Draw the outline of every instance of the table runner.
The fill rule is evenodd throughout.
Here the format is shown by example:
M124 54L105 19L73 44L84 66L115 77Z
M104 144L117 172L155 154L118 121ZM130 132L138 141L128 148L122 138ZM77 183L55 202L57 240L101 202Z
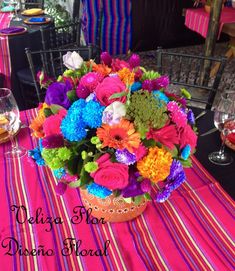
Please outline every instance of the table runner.
M5 36L5 37L0 36L0 74L3 74L4 76L4 87L12 88L11 87L11 69L10 54L9 50L8 37ZM7 12L7 13L0 12L0 29L1 29L9 27L10 23L11 17L9 17L10 13Z
M145 212L137 219L124 223L87 224L84 218L78 225L72 223L70 219L74 216L73 210L75 206L82 206L78 189L68 189L63 196L56 196L55 189L57 181L47 167L38 167L27 158L17 161L6 160L1 156L0 165L1 178L0 217L0 265L3 270L95 270L146 270L217 270L221 271L233 270L235 257L234 248L234 203L215 180L214 180L193 156L193 168L186 169L187 181L164 203L149 203ZM19 223L16 219L16 208L22 205L26 207L28 218L32 215L35 219L36 210L41 207L45 218L49 216L63 220L63 224L54 224L50 230L50 224L31 224L27 222L20 224L23 218L19 216ZM78 250L101 249L103 253L105 243L108 256L76 256L74 251L69 256L70 250L65 251L63 241L67 238L74 238L81 241L81 245ZM30 150L38 143L35 139L31 138L29 129L23 128L16 139L17 143ZM19 256L20 248L32 250L32 248L43 249L49 253L55 252L53 256ZM15 256L5 255L8 250L9 238L15 238L14 243L18 242L19 250ZM36 116L36 110L21 111L22 122L28 125L31 119ZM10 143L0 145L0 155L6 150L10 148ZM11 253L16 249L12 246Z
M188 9L186 10L185 21L185 25L190 29L198 33L204 37L205 39L207 35L208 26L209 24L210 14L205 11L204 8L198 8L196 9ZM234 23L235 21L235 9L231 8L225 7L222 11L220 20L218 38L219 39L222 29L224 24L229 23Z
M101 31L101 51L108 51L112 55L123 54L127 53L131 46L131 1L119 0L82 0L82 12L83 26L85 34L85 38L88 43L95 43L97 35L98 27L99 12L102 4L103 8L103 17Z

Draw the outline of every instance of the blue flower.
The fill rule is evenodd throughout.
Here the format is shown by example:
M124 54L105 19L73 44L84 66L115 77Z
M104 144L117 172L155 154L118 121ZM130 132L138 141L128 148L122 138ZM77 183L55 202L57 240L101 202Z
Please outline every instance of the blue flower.
M41 155L41 152L39 147L34 148L36 149L30 150L28 151L28 155L34 159L36 163L40 166L44 166L45 164L45 162Z
M62 121L61 124L61 128L60 126L63 135L67 140L72 141L79 141L85 138L87 134L86 130L85 129L85 124L82 119L82 113L84 106L85 108L86 103L84 99L80 99L75 102L72 105L69 109L66 116Z
M112 193L112 191L103 186L99 185L95 183L93 183L87 186L88 193L89 193L103 199L111 195Z
M142 83L140 82L134 82L131 86L131 92L134 92L140 90L142 87Z
M181 153L181 157L185 160L187 160L190 155L191 149L190 145L188 145L190 144L186 145L183 149Z
M85 124L90 128L96 128L101 126L102 122L102 115L105 107L100 105L99 103L91 100L89 102L88 101L82 111L82 118Z
M161 91L157 90L153 90L155 91L152 91L153 95L159 99L160 100L166 102L164 103L168 103L170 101L168 97Z
M57 179L61 179L62 177L66 175L66 172L64 168L58 168L60 169L53 170L53 172L55 176Z

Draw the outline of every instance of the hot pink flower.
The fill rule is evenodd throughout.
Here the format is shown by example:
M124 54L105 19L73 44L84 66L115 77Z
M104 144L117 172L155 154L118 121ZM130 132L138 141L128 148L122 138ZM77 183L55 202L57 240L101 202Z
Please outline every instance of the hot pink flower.
M97 99L101 104L102 105L107 106L114 102L115 101L119 101L123 103L125 103L126 99L126 96L114 99L108 99L115 93L119 93L125 91L126 87L125 84L121 81L119 77L106 77L97 87L95 91L95 92Z
M110 160L110 155L107 153L103 155L98 159L96 161L98 164L98 170L97 170L89 175L94 179L94 182L100 185L107 187L107 188L112 190L117 189L121 189L125 188L128 184L129 175L128 170L128 166L124 164L118 163L112 163Z
M61 124L62 119L64 118L67 112L67 111L63 109L59 111L58 114L54 115L52 115L46 118L43 124L43 130L45 134L45 136L47 136L55 134L61 134L60 126Z
M113 59L112 62L111 67L114 72L116 72L124 68L130 68L129 62L128 64L126 61L118 59Z
M193 149L195 149L197 141L197 136L193 130L190 125L187 125L183 128L179 129L180 138L179 136L180 143L180 147L181 149L185 147L188 143L193 151Z
M175 145L175 144L179 144L179 139L177 131L175 126L173 125L168 125L158 130L150 129L150 130L147 134L147 139L154 139L154 140L159 142L164 145L170 149L173 149Z
M148 150L144 145L140 144L138 148L134 150L134 153L136 157L136 161L139 161L140 160L147 154Z

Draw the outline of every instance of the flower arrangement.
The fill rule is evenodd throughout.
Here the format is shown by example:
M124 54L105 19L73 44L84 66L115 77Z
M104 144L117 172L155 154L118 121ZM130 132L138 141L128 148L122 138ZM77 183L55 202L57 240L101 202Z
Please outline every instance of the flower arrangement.
M39 146L30 152L30 156L40 165L46 165L50 167L59 181L57 188L58 194L63 194L68 187L85 189L91 194L99 198L104 199L110 195L121 196L127 201L132 201L137 204L143 198L150 200L152 195L151 190L153 185L158 184L158 193L153 198L158 202L164 202L175 189L179 187L185 180L185 173L183 168L191 166L190 156L195 150L197 139L194 116L192 111L186 107L186 98L190 97L189 93L183 88L180 96L168 92L167 87L169 83L169 78L154 71L148 71L140 65L140 57L134 53L127 62L118 58L114 59L106 52L101 53L101 63L97 64L91 60L86 62L75 52L69 52L63 58L65 66L69 68L56 80L49 78L42 72L38 75L41 85L47 88L45 102L40 105L38 115L31 123L32 134L39 139Z

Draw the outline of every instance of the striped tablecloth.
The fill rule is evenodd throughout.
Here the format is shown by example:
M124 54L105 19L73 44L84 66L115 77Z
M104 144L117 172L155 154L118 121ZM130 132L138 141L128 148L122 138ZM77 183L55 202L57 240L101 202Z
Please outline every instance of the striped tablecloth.
M4 87L12 88L11 87L11 64L9 55L10 55L8 40L8 37L6 37L0 36L0 75L1 73L4 77ZM0 12L0 29L5 29L3 28L9 27L11 18L10 13L6 13Z
M204 8L198 8L194 9L188 9L186 10L185 21L185 25L190 29L198 33L204 37L205 38L206 38L208 29L209 21L210 18L209 13L205 12ZM235 9L233 8L225 7L222 11L220 20L218 37L219 39L224 24L229 23L234 23L235 21Z
M103 9L103 17L101 31L101 51L108 51L112 55L122 54L127 53L131 46L131 1L121 0L82 0L82 14L83 24L86 36L85 36L87 43L95 43L98 32L98 25L99 13L102 3Z
M26 157L20 161L9 161L1 157L0 164L1 179L0 186L0 269L5 271L16 270L112 270L140 271L145 270L174 270L179 271L204 270L223 271L234 270L235 263L234 240L235 231L234 224L234 203L215 180L211 177L195 158L193 158L193 168L186 170L187 180L165 203L161 204L153 202L148 205L146 211L137 219L124 223L87 224L84 220L78 225L72 224L70 219L73 215L73 208L82 204L78 189L69 189L62 197L56 196L55 191L56 180L49 169L31 164ZM81 244L79 251L83 249L103 250L105 242L110 241L106 251L108 256L76 256L74 252L70 255L70 250L65 251L63 242L67 238L75 238ZM21 130L17 137L17 143L31 150L36 144L36 140L31 138L29 129L25 128ZM62 224L53 224L51 230L49 224L34 223L32 218L40 207L44 215L40 214L38 219L49 217L60 217ZM30 119L36 115L36 110L22 111L21 118L23 123L28 124ZM16 208L21 205L25 206L28 220L22 215L16 221ZM30 251L35 248L41 251L40 256L26 256L28 252L26 248ZM6 150L10 148L10 143L0 145L0 156ZM42 249L46 254L54 254L50 256L43 255ZM10 239L13 245L9 249ZM18 244L18 250L13 244ZM6 253L15 254L11 256ZM15 209L11 205L15 205Z

